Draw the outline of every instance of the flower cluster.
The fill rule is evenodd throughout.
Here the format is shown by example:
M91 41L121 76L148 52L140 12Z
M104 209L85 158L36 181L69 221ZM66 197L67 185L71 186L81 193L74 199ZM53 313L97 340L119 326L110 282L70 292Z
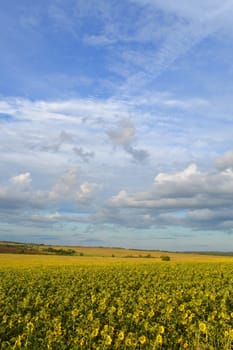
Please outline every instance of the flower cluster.
M155 349L186 349L231 350L233 345L233 263L173 263L165 264L157 263L131 264L108 266L73 266L33 268L0 268L1 279L0 290L0 350L21 349L59 350L96 349Z

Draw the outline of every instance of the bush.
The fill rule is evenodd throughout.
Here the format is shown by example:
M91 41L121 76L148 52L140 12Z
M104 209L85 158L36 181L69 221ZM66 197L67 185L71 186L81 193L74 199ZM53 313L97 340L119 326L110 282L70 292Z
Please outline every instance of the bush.
M166 255L164 255L160 257L162 261L170 261L170 257Z

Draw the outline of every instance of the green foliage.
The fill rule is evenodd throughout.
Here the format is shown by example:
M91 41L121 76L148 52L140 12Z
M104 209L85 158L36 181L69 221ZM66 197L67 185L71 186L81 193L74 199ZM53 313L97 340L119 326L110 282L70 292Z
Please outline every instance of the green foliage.
M67 254L67 256L71 255L69 256L77 255L75 250L69 249L65 249L61 248L59 249L51 247L50 247L43 249L44 252L51 253L58 255L62 255L66 256Z
M170 257L167 255L163 255L160 257L162 261L170 261Z
M50 246L51 247L46 247L42 249L39 249L39 245L22 244L18 243L3 243L1 244L0 245L0 253L22 254L44 254L61 255L68 256L68 255L72 256L77 255L76 251L72 249L55 248Z
M32 268L0 268L0 349L48 350L113 349L177 350L186 349L231 350L233 345L233 280L233 263L189 263L169 264L149 263L106 266L75 266Z

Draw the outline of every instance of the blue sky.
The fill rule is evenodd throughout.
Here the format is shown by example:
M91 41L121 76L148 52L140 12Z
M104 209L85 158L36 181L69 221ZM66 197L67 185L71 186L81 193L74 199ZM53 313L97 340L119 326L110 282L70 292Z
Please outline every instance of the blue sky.
M233 250L233 124L232 120L233 68L233 26L232 22L233 6L231 1L206 0L193 2L164 0L95 1L91 0L49 0L36 2L12 0L1 4L0 21L0 164L0 239L55 244L93 245L172 250Z

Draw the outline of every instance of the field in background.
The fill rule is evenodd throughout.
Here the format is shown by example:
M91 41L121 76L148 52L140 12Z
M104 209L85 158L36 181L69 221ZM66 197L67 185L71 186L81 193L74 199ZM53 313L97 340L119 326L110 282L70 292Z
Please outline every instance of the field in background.
M129 265L138 264L138 265L143 264L151 263L153 264L162 262L159 256L154 258L133 258L115 257L113 258L109 256L69 256L47 255L35 255L13 254L0 254L0 267L22 267L45 266L82 265L82 266L89 265L112 265L131 264ZM172 257L170 262L163 262L164 264L168 264L185 262L189 263L196 262L211 262L217 262L221 263L228 262L233 262L233 257L227 257L205 256L186 254L174 254L168 254Z
M193 262L197 261L204 262L233 262L233 256L224 256L207 254L189 253L182 253L142 250L118 248L90 247L80 247L54 246L30 244L4 242L0 242L0 266L24 266L47 265L93 265L109 264L111 265L125 263L137 263L160 262L162 256L169 256L171 262Z

